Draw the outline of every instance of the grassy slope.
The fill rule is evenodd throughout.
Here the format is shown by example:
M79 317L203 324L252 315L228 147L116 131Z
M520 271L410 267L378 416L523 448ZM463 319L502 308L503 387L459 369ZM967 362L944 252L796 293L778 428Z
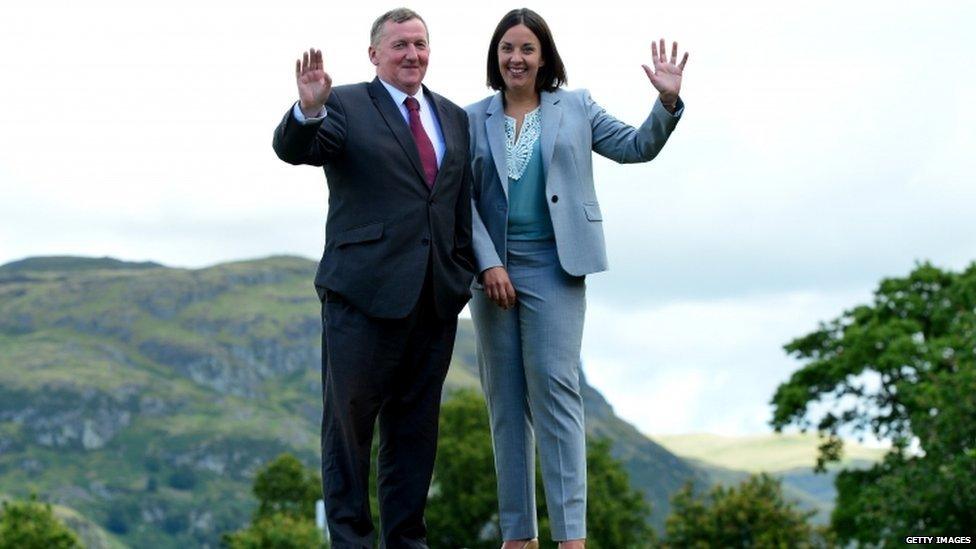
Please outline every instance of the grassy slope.
M827 524L836 494L833 481L841 468L862 468L880 460L885 451L851 442L846 443L842 463L831 465L826 473L813 473L819 442L815 434L776 434L736 437L708 434L654 436L653 439L674 453L686 459L708 473L714 482L725 485L735 485L751 474L765 472L781 479L785 496L799 504L803 509L815 511L814 523Z
M760 472L779 473L801 468L811 468L816 463L819 441L815 434L776 434L734 437L709 434L651 436L652 438L677 455L698 460L713 466L756 473ZM861 462L872 462L880 460L885 450L867 447L848 441L844 448L843 466L854 465Z

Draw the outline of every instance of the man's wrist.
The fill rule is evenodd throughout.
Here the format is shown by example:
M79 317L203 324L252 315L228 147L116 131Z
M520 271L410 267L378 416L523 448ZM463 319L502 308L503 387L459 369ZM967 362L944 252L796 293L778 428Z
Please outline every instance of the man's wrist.
M324 108L324 105L320 105L316 106L314 105L308 106L299 100L299 108L302 112L303 115L307 118L316 118L320 117Z

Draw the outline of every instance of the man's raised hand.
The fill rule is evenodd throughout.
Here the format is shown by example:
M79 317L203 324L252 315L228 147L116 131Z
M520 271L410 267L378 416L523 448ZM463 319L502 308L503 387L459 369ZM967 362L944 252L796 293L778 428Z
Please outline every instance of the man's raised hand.
M320 114L331 93L332 80L329 74L323 69L322 51L310 48L308 52L304 52L301 60L296 60L295 72L299 95L299 106L306 117L315 117Z

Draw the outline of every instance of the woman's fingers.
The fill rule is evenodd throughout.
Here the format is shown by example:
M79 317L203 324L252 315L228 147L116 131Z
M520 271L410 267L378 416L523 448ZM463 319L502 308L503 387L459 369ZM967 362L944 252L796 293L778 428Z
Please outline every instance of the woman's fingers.
M486 297L503 309L509 309L515 306L517 302L517 295L509 277L503 267L494 267L485 271L483 275L483 284Z
M517 301L515 289L509 281L498 281L484 287L485 291L486 297L503 309L509 309L515 306Z
M486 294L489 299L500 307L504 308L505 306L500 285L492 283L494 284L485 286Z

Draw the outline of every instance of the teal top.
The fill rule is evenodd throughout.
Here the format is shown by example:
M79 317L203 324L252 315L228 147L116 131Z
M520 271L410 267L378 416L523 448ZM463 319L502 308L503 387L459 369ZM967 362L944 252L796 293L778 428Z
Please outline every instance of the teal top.
M529 159L519 179L509 177L508 194L508 231L507 236L509 240L530 241L551 240L555 238L546 199L545 176L541 155L540 139L536 139L532 147Z
M552 229L552 220L549 216L549 206L546 202L546 174L542 167L542 148L538 138L532 146L532 152L521 178L517 179L508 178L508 240L553 240L556 236Z

